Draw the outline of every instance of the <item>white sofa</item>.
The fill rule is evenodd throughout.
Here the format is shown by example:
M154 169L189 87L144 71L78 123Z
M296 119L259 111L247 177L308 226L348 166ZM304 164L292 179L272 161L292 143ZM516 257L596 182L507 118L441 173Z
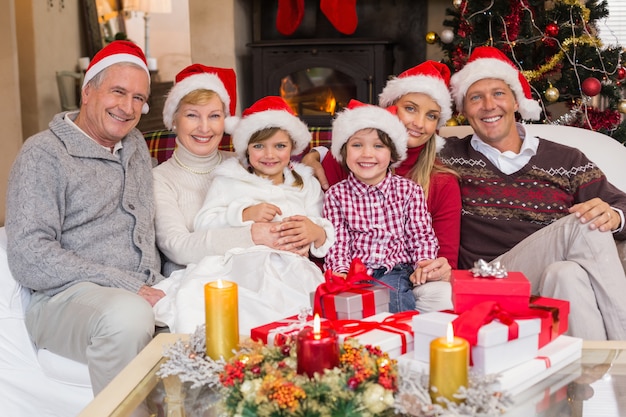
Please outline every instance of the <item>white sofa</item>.
M13 279L8 268L6 256L6 236L4 228L0 228L0 397L3 403L0 407L2 416L25 416L68 417L76 415L93 398L86 366L50 353L44 350L37 351L31 342L24 324L24 308L27 304L30 296L29 292L18 285ZM626 149L613 139L595 132L570 127L546 125L527 125L529 133L558 142L577 147L602 168L611 182L626 192L626 177L620 172L622 165L626 160ZM444 136L455 136L462 137L472 132L468 126L444 127L440 133Z
M24 309L30 298L30 293L14 281L8 268L6 250L6 234L3 226L0 230L0 397L1 401L0 414L9 417L43 416L48 417L69 417L77 415L93 397L88 373L86 365L53 354L46 350L37 350L31 342L24 323Z

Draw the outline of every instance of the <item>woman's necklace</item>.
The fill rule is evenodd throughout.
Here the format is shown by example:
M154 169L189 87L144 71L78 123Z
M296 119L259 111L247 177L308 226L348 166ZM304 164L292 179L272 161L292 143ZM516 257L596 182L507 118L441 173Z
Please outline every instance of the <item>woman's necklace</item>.
M217 162L213 167L206 171L199 171L192 168L186 165L182 162L180 160L177 155L175 151L174 150L173 156L177 163L184 169L192 173L200 175L205 175L209 174L218 166L219 166L222 161L222 156L220 152L218 150L218 158Z

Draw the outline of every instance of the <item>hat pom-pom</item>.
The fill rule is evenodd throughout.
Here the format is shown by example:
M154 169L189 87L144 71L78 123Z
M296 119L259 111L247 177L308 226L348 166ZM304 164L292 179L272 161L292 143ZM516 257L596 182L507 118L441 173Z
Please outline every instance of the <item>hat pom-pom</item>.
M225 118L225 132L229 134L232 134L238 125L241 120L241 118L237 116L229 116Z

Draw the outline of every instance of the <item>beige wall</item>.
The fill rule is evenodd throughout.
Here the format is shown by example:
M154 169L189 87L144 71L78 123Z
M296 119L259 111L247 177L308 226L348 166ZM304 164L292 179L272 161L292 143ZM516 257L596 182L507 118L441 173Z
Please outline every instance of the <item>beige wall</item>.
M2 100L0 100L0 125L3 129L3 137L0 147L0 225L4 225L5 213L5 204L6 186L10 168L22 142L19 87L17 57L17 43L15 25L15 5L14 0L8 0L8 6L0 16L0 50L4 52L0 56L0 91L2 91Z

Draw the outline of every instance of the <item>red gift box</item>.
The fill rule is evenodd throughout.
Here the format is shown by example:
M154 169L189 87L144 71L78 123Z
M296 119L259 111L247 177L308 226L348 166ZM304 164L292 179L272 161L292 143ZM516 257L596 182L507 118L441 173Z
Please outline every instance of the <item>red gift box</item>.
M527 278L520 272L508 272L507 277L501 278L474 276L471 270L453 270L451 275L452 295L452 300L455 314L460 314L470 309L481 302L490 301L495 301L505 310L512 313L528 310L531 291L531 285Z
M541 331L539 337L539 346L540 348L556 338L560 335L568 331L568 319L570 308L569 301L538 296L532 296L530 299L530 309L537 310L541 310L546 312L542 319Z
M294 339L301 330L307 327L313 327L313 316L301 317L303 316L294 315L278 321L273 322L260 326L251 329L251 340L260 341L270 346L281 346ZM326 319L320 318L322 327L329 327Z

